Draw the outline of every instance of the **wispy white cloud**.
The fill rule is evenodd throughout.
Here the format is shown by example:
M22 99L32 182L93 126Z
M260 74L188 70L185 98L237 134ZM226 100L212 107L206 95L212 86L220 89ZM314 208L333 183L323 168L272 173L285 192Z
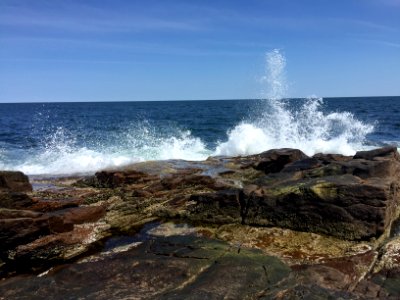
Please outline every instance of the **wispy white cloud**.
M370 39L356 39L357 41L369 43L385 46L397 48L400 48L400 42L394 42L382 40Z
M163 16L147 14L137 11L129 11L129 13L124 11L107 10L93 6L89 6L74 2L68 2L68 6L62 3L58 2L57 6L49 5L42 7L0 4L0 26L33 28L37 27L48 30L62 30L70 32L137 32L153 30L186 31L196 31L204 29L203 24L198 23L195 19L191 19L182 17L178 19L170 18ZM42 4L47 2L41 2Z
M376 31L393 33L399 31L400 29L396 27L383 24L362 19L346 18L326 18L319 21L320 23L324 23L328 26L335 26L336 28L340 26L347 28L346 32L353 31L356 29L367 30L371 33L371 30Z
M399 28L394 27L381 24L369 21L362 20L356 19L351 19L346 21L355 25L369 29L374 29L378 30L396 32L394 31L399 31Z
M377 2L381 3L385 5L399 7L400 9L400 0L380 0Z
M268 29L275 30L292 30L296 31L313 29L321 20L314 18L268 14L255 11L241 11L227 7L222 7L190 3L178 3L159 4L152 7L147 6L139 7L130 7L125 10L117 6L109 10L95 6L72 1L66 2L53 0L56 2L48 1L40 1L41 6L29 5L0 5L0 26L17 27L23 27L28 29L37 28L45 30L60 30L68 32L97 33L121 33L155 31L197 32L206 31L218 32L223 31L235 31L244 26L248 28L254 28L255 31Z
M186 31L193 31L202 30L203 28L191 22L165 20L147 17L138 17L131 19L110 19L106 20L92 19L80 20L72 18L62 18L44 17L40 16L36 17L14 16L0 16L0 25L7 26L23 26L31 28L34 27L41 27L48 30L51 29L70 31L86 32L136 32L152 30L159 30L163 31L167 30Z
M29 44L30 49L59 49L57 56L66 49L79 49L79 53L84 56L88 53L91 53L90 48L98 55L115 56L117 55L134 57L139 54L143 54L147 55L152 54L195 57L208 56L227 56L233 57L254 55L258 52L251 48L240 49L232 46L232 50L225 47L210 47L208 43L203 45L181 44L182 45L156 42L130 41L105 41L90 39L56 38L49 38L20 36L16 37L0 38L1 45L9 45L13 47L21 48L20 45ZM46 57L39 58L46 60L52 60L48 53ZM71 59L78 62L87 60L77 59ZM97 57L92 60L97 61ZM110 60L112 62L119 60ZM23 59L31 59L24 57ZM33 57L34 60L38 59Z
M65 58L61 59L49 58L22 58L2 59L0 57L0 61L1 61L9 63L14 63L14 62L18 63L23 62L21 63L32 62L37 62L42 63L40 62L55 63L68 63L89 64L124 64L122 65L131 64L148 64L148 62L142 62L130 60L109 60L87 59L71 59Z

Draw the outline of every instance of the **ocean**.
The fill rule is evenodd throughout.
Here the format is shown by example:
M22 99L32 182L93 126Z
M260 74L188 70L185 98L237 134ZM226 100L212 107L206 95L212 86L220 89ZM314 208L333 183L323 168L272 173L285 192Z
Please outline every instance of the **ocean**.
M389 145L400 147L400 97L321 98L287 99L286 59L279 49L275 49L265 54L265 73L259 80L262 85L260 99L197 101L122 102L49 103L0 104L0 170L19 170L28 175L49 176L61 176L77 174L91 174L104 168L119 167L141 161L174 159L203 160L210 156L231 156L255 154L271 149L282 148L296 148L311 156L319 152L353 155L358 151Z
M139 161L172 159L201 160L217 155L243 155L259 153L270 149L287 147L300 149L309 156L319 152L352 155L357 151L388 145L400 146L400 97L360 97L358 98L332 98L245 100L126 102L49 103L0 104L0 170L19 170L29 175L52 175L91 174L101 169L121 166Z

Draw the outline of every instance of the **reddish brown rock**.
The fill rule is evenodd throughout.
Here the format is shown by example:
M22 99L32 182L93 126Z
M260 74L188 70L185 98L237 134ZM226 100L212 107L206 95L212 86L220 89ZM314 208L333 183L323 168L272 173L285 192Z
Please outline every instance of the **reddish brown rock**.
M255 189L245 189L244 196L247 214L244 215L244 223L251 225L272 226L279 226L299 230L323 233L347 239L363 239L378 238L390 229L391 224L399 216L400 192L400 160L396 149L392 148L379 151L375 149L372 153L366 152L354 159L327 162L326 158L318 165L317 158L297 161L286 166L281 172L254 180ZM291 176L284 173L300 172L300 177ZM305 167L308 163L309 169Z
M31 197L24 193L16 192L8 192L0 191L0 208L17 209L23 209L28 207L31 206L34 202Z
M11 218L4 218L0 219L0 236L1 252L7 251L7 250L12 248L19 244L29 242L33 240L42 235L45 235L50 233L49 225L48 220L49 222L49 217L44 217L40 214L35 216L27 216L27 212L23 211L19 214L14 212Z
M359 151L355 154L353 158L356 159L361 159L372 160L377 158L380 157L392 158L398 160L400 159L400 155L398 152L396 147L392 146L387 146L389 147L385 147L367 151Z
M112 171L114 170L97 172L95 176L96 176L95 185L101 187L108 187L113 188L125 185L141 183L150 181L154 179L154 176L152 176L143 172L135 170L129 170L124 171Z
M258 170L262 171L266 174L279 172L288 164L299 160L309 158L303 152L297 149L284 148L282 149L274 149L263 152L259 154L248 156L242 157L238 160L245 168L250 166Z
M79 224L86 223L94 222L98 220L105 215L106 209L102 206L79 206L81 207L69 208L65 209L49 214L51 216L62 216L65 223Z
M27 176L21 172L15 171L0 171L0 191L21 192L28 192L32 191L32 187Z
M171 190L181 189L189 187L200 186L211 189L217 190L223 188L223 186L219 184L216 180L209 176L203 175L194 174L183 176L181 174L177 174L172 176L161 179L161 183L164 189Z
M373 266L379 253L371 250L364 253L353 256L322 260L320 263L294 266L291 268L297 272L300 280L304 284L316 284L321 287L331 290L342 291L352 291L370 270Z
M82 205L82 200L78 199L66 200L62 199L58 200L45 200L45 201L36 198L34 204L32 204L29 208L34 211L45 212L49 212L74 207L78 207L81 203Z
M259 160L255 166L255 169L264 171L265 174L272 173L276 173L280 171L288 164L302 159L306 159L308 157L302 151L295 149L280 149L276 150L270 150L262 153L257 157Z

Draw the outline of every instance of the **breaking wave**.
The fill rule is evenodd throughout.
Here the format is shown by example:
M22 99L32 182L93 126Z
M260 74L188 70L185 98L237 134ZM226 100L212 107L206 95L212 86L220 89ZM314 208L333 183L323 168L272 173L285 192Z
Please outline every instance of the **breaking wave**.
M52 134L44 149L32 153L24 159L26 161L20 164L16 163L0 165L0 169L6 169L19 170L30 175L45 175L49 174L54 175L87 174L102 169L122 166L137 162L151 160L181 159L192 160L201 160L207 158L211 153L206 148L201 140L192 136L190 131L179 131L173 136L165 136L158 134L156 129L148 126L140 126L117 136L115 145L103 145L99 142L96 146L88 147L78 146L76 138L67 132L64 128L60 127Z
M250 120L242 122L227 132L228 139L218 145L215 151L215 155L236 155L253 154L273 148L298 148L308 155L312 155L319 152L325 152L352 155L358 150L365 148L364 143L367 135L373 131L373 125L364 123L356 119L354 115L348 112L342 112L324 113L322 109L323 99L314 97L297 101L285 99L287 87L285 76L286 59L278 49L266 54L266 73L261 79L266 85L263 102Z
M269 149L278 148L296 148L301 150L308 155L313 155L320 152L325 153L334 153L348 155L354 155L356 151L365 148L364 142L367 134L373 132L373 126L362 122L358 120L349 112L337 112L325 114L319 109L323 104L323 99L306 99L299 109L293 110L285 107L285 103L277 103L272 101L265 104L271 106L270 113L264 113L263 117L252 122L242 122L233 129L228 131L228 141L219 144L215 152L218 155L232 155L255 154Z

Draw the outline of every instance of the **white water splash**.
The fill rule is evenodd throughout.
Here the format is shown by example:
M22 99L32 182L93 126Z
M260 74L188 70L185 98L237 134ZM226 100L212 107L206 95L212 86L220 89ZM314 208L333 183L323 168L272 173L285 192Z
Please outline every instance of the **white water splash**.
M283 99L286 95L287 91L287 83L285 73L286 59L282 53L277 49L275 49L270 52L266 52L266 56L265 75L261 77L261 81L267 88L267 90L262 90L262 97L272 100L279 100Z
M109 146L96 145L93 149L78 146L74 137L63 128L57 128L49 138L46 144L45 150L34 155L21 164L5 165L0 164L0 169L19 170L29 175L57 175L86 174L110 167L118 167L141 161L171 159L202 160L207 158L211 153L205 146L201 140L192 136L190 131L177 131L175 135L171 136L167 136L157 135L157 130L149 126L139 125L132 128L123 135L119 136L117 145Z
M254 154L274 148L298 148L308 155L312 155L319 152L328 153L337 153L347 155L352 155L358 150L366 148L363 143L367 134L373 131L373 126L359 121L350 112L339 112L324 114L321 108L324 101L320 98L313 98L305 99L302 105L296 109L290 108L289 101L283 99L286 94L287 87L285 75L286 60L279 50L274 50L266 54L266 73L261 80L266 84L265 99L260 116L249 122L242 122L227 133L228 137L227 141L219 144L215 151L215 155L239 155Z

